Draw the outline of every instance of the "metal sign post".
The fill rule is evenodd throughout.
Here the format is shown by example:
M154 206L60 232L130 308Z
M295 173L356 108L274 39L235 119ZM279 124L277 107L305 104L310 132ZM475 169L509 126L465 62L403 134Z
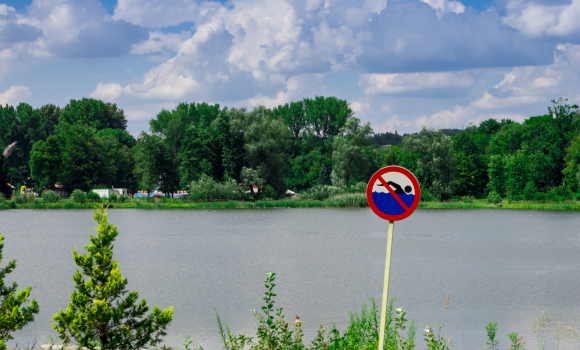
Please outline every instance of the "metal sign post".
M388 232L388 237L384 277L384 281L381 310L381 320L379 338L379 350L384 350L386 320L390 271L394 225L394 221L401 220L406 218L411 215L418 206L420 199L420 187L416 178L411 172L404 168L397 166L388 166L377 171L371 178L367 187L367 199L371 208L375 214L382 218L389 221Z
M393 235L394 225L394 221L389 221L388 232L388 237L386 257L384 277L384 281L382 301L381 314L381 318L379 340L379 350L383 350L384 344L384 339L386 319L387 308L388 302L388 294L390 271L391 257L392 249Z

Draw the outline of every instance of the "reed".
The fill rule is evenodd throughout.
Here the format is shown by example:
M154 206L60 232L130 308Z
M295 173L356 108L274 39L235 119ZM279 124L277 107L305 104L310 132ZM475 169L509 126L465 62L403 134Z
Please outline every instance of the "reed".
M325 200L298 199L262 200L254 201L212 201L200 202L187 199L159 198L141 199L131 199L120 202L102 201L112 208L119 209L257 209L280 208L369 208L365 193L356 193L354 194L345 194L331 197ZM506 209L529 210L574 211L580 211L580 201L548 202L516 201L494 204L482 199L463 198L459 200L442 202L438 201L423 201L419 203L419 208L426 209ZM38 198L17 201L11 200L0 200L0 209L93 209L95 202L75 203L68 200L63 200L55 202L49 202Z

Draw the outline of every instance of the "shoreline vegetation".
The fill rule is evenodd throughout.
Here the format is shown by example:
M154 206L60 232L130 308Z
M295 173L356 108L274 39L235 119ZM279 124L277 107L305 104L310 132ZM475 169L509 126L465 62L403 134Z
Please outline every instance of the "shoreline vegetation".
M365 194L358 194L347 194L328 198L324 200L302 199L292 199L245 201L226 200L206 201L194 201L186 199L159 198L139 199L127 199L122 202L108 201L103 201L103 203L113 209L258 209L281 208L369 208ZM574 200L568 200L556 202L522 201L514 201L504 200L496 204L484 199L475 199L464 198L456 200L440 201L421 201L418 207L422 209L508 209L564 211L580 211L580 201ZM63 200L55 202L47 202L40 198L23 200L22 197L18 200L0 200L0 210L5 209L93 209L97 202L89 201L78 203L68 200Z

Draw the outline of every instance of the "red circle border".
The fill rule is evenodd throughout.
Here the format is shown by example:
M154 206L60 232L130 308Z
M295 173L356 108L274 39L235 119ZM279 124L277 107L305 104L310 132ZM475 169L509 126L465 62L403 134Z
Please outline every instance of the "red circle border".
M405 219L412 214L419 205L421 194L420 186L415 176L407 169L399 166L387 166L377 171L371 178L368 183L366 192L369 205L375 214L383 219L391 221L397 221ZM415 188L415 198L413 203L409 209L403 213L398 215L388 215L379 210L372 199L372 189L379 176L391 172L398 172L404 175L410 179Z

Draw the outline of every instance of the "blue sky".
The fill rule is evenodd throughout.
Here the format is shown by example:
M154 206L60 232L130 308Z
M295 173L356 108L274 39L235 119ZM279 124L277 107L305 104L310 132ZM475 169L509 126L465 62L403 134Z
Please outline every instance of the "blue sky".
M580 0L241 0L223 1L187 0L0 0L0 104L26 102L38 107L48 103L64 106L72 99L92 97L115 103L125 110L132 134L148 129L148 121L162 109L170 109L180 102L208 102L230 107L274 106L307 97L332 95L348 100L359 119L370 122L376 131L416 132L423 126L439 128L459 128L491 118L520 120L546 112L551 100L562 96L574 103L580 102L580 14Z

